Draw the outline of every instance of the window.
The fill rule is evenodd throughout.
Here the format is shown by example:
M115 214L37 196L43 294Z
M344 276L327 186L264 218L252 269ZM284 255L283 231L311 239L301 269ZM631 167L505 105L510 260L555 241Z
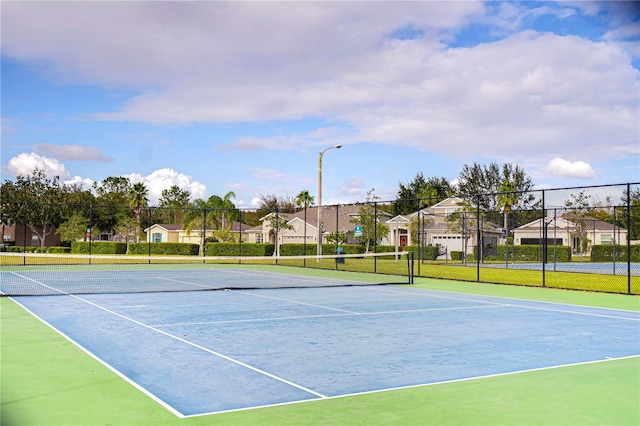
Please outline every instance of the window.
M264 237L262 233L256 233L256 243L264 243Z
M153 233L152 236L152 242L157 243L163 242L162 241L162 233Z
M612 244L612 234L602 234L601 237L601 244L605 245L609 245Z
M3 240L4 242L11 241L11 234L9 233L4 233L3 236Z

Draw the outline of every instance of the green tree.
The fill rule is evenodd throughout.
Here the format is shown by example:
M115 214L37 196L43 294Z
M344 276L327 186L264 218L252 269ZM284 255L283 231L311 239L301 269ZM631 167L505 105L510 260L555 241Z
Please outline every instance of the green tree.
M44 246L47 237L55 232L55 228L59 226L64 220L65 207L64 203L65 195L71 188L63 184L58 176L49 179L43 170L35 168L31 176L18 176L16 182L8 181L3 182L0 192L1 196L3 221L7 220L17 225L28 225L35 234L39 237L40 245Z
M582 191L576 195L577 194L571 194L569 198L565 202L565 206L570 212L564 215L571 222L575 225L574 236L580 240L577 248L581 262L583 256L589 249L591 240L587 238L588 232L588 226L589 222L595 220L591 215L593 208L592 198L584 192L586 191Z
M197 199L192 203L192 208L187 211L183 220L183 226L188 236L195 231L199 232L204 240L204 230L210 230L215 232L220 231L216 237L220 242L220 239L226 239L230 236L231 220L235 220L239 216L239 212L235 207L231 199L235 197L234 193L230 191L222 197L215 195L211 196L207 200ZM229 232L221 232L226 228Z
M71 242L77 241L82 239L86 239L86 232L88 224L87 219L81 212L73 214L56 229L56 234L60 235L62 241Z
M640 240L640 187L631 188L629 199L630 197L630 204L629 209L630 221L629 238L632 240ZM627 205L627 190L625 190L622 199L624 204ZM628 225L624 222L622 226L626 227Z
M295 203L296 207L301 208L307 209L309 207L314 204L314 197L310 195L309 191L307 190L303 190L296 196L295 201Z
M506 234L506 246L505 255L506 263L509 264L509 214L512 208L518 201L518 193L515 192L515 185L510 180L506 179L501 182L499 190L501 190L497 196L497 208L503 212L503 224Z
M418 172L413 180L406 183L399 182L399 189L396 198L394 209L394 214L409 214L423 207L434 205L453 194L453 188L449 181L444 177L432 177L425 179L422 173Z
M459 176L458 188L458 192L462 197L467 195L474 196L473 203L479 203L481 209L487 211L494 211L498 210L498 198L496 194L500 193L503 182L510 182L510 191L518 195L517 203L512 203L510 207L517 206L522 209L532 208L535 203L535 198L532 192L533 186L533 181L519 165L507 163L500 165L494 162L488 165L480 165L476 163L470 166L465 164Z
M376 204L379 199L379 197L374 194L374 190L372 190L367 192L366 200L364 204L361 205L358 211L358 216L351 219L351 223L362 226L362 236L358 238L364 246L366 252L368 252L371 244L378 245L384 236L388 235L389 230L385 224L380 222L378 218L380 211L376 216Z
M162 190L159 202L159 209L157 213L157 218L161 223L176 224L181 224L185 214L185 210L189 207L191 194L188 190L183 190L176 185L174 185L167 189Z
M231 228L232 224L231 221L237 219L239 215L239 211L235 210L235 204L230 200L236 196L233 191L229 191L222 197L215 195L211 196L208 201L214 210L213 215L214 222L216 226L216 229Z
M136 242L140 242L141 226L141 217L143 208L148 205L148 190L144 183L135 183L129 190L129 206L132 207L135 215L137 227L136 238Z
M337 232L332 232L327 235L326 239L329 244L346 244L347 240L347 237L345 233L341 231Z
M93 189L96 195L96 204L92 211L92 223L93 233L99 232L103 232L112 236L116 233L115 229L119 222L134 216L132 209L129 207L131 183L127 177L116 176L106 178L102 181L93 183Z

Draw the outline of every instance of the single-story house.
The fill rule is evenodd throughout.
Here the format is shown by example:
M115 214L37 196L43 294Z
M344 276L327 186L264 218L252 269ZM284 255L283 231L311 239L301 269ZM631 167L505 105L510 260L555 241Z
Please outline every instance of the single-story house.
M546 226L546 235L547 245L571 246L574 253L580 253L582 246L582 239L587 238L589 242L586 255L590 254L590 247L594 245L621 244L627 244L627 229L593 218L582 218L558 216L553 218L541 218L521 226L513 230L514 238L514 245L541 244L544 240L544 230Z
M318 207L314 206L292 213L271 213L261 218L262 225L250 230L247 242L262 242L275 244L278 246L282 244L306 244L317 245L319 237L318 226ZM354 234L355 225L353 221L359 216L361 205L325 206L321 207L321 236L323 245L328 242L327 237L337 231L346 235L348 245L360 242ZM378 211L379 221L384 223L390 219L391 215L382 211ZM388 235L380 236L382 245L390 244Z
M170 224L154 224L144 230L146 234L146 242L152 242L189 243L202 244L202 230L192 230L189 234L184 230L182 225ZM242 241L247 241L248 235L247 230L251 229L250 225L242 224L233 220L231 231L236 236L236 240L242 235ZM215 229L206 229L205 237L213 237Z
M478 243L477 222L474 211L470 211L465 214L465 207L475 209L475 205L469 205L462 199L458 197L450 197L432 206L425 208L407 215L400 215L389 219L386 223L389 229L389 240L392 244L396 244L400 247L407 245L417 245L418 241L413 241L411 228L413 222L414 231L413 235L417 237L421 245L439 246L441 257L450 258L451 251L461 251L471 255ZM503 233L503 229L493 223L482 222L481 226L483 246L483 250L491 250L500 242L500 238ZM455 220L451 220L454 213L460 213L460 217Z

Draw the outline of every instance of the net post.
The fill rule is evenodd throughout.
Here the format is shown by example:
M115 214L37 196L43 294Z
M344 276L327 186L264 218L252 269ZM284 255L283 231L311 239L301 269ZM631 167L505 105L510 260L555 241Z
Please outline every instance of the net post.
M409 284L414 284L414 253L412 250L411 252L409 252L407 257L409 276Z

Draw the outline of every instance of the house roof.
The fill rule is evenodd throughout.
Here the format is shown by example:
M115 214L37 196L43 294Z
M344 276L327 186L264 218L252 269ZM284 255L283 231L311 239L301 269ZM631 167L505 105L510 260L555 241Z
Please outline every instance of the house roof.
M143 230L146 232L150 229L154 227L159 227L165 230L165 231L172 232L172 231L176 232L182 230L182 225L176 224L154 224L149 227Z
M568 228L573 229L577 228L576 222L580 221L584 221L586 225L587 231L595 230L599 232L605 231L613 231L618 229L613 224L592 218L579 218L569 215L564 215L555 219L555 225L551 224L549 226L555 226L562 229ZM528 228L539 229L543 220L547 220L547 218L540 218L516 228L514 231L519 230L524 230ZM626 229L622 228L621 231L626 233Z
M163 229L168 232L179 232L183 230L183 226L180 224L154 224L149 227L143 230L146 232L154 227L159 227ZM252 228L248 225L236 221L232 221L231 232L240 232L240 228L242 225L242 232L246 231Z
M353 230L354 224L352 220L358 216L362 206L358 203L353 205L343 205L337 206L338 212L337 223L339 232L345 232ZM325 232L335 232L336 226L336 205L332 206L322 206L322 216L323 228ZM306 209L306 223L311 226L317 229L318 225L317 221L318 207L314 206ZM305 210L303 209L293 213L279 213L279 217L283 218L289 223L294 220L298 220L305 221ZM379 210L378 214L382 223L392 217L389 213ZM259 219L262 221L275 214L273 212Z

